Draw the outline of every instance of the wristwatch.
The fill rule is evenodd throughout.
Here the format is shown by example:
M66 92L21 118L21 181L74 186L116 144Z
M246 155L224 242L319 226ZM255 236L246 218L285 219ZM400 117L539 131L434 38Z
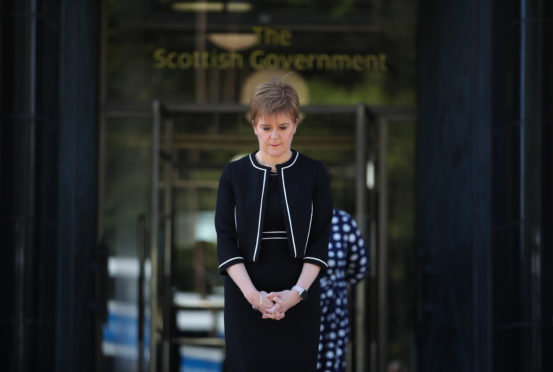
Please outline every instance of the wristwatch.
M308 291L303 288L299 286L296 285L292 287L292 290L294 290L298 292L300 296L302 301L306 299L307 299L308 295Z

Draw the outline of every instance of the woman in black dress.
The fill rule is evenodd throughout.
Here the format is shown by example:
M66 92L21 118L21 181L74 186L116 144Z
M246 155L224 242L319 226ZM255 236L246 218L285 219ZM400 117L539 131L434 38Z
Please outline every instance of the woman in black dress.
M225 277L225 312L226 370L230 372L285 371L315 371L316 367L320 324L320 293L318 277L327 267L328 244L332 211L328 179L323 164L291 149L292 140L298 126L299 104L297 93L289 84L274 79L258 86L252 95L250 106L250 116L254 132L258 138L259 150L225 166L220 180L215 217L219 270Z

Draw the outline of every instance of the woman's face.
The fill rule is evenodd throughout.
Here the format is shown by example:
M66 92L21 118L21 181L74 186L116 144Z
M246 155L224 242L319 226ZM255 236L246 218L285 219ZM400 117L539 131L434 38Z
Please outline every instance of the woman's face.
M292 119L288 113L280 113L276 115L260 116L253 125L255 133L258 139L259 145L259 150L263 158L267 159L272 158L272 160L284 160L289 154L293 137L296 131L297 126L297 122Z

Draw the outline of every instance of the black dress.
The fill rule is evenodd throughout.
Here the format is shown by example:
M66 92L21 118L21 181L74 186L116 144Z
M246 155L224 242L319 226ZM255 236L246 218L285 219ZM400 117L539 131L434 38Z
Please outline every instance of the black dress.
M309 289L309 297L287 311L282 320L262 319L261 313L254 309L244 297L238 287L229 276L225 276L225 304L224 315L226 350L225 372L249 372L268 371L283 372L307 372L316 370L320 324L320 296L319 281L315 280ZM279 176L272 174L269 178L267 208L264 223L263 236L259 260L255 262L246 262L245 266L256 289L268 292L289 289L296 284L303 266L303 260L292 258L287 243L280 197L277 184Z

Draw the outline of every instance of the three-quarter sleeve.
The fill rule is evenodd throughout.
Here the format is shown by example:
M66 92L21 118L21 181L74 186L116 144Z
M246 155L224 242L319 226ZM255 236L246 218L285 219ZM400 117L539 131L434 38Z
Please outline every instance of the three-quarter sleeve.
M350 217L348 222L345 223L350 224L349 233L344 239L347 243L347 264L345 278L349 286L355 286L360 281L367 276L369 267L368 251L361 233L354 219Z
M237 231L236 208L235 196L232 184L230 166L228 163L224 168L220 179L217 196L215 219L215 227L217 234L217 254L219 266L218 267L221 274L225 275L227 267L239 263L246 261L238 249Z
M325 272L328 267L327 261L328 257L328 252L329 236L331 227L332 211L332 204L328 176L322 163L318 161L318 167L313 194L312 216L311 227L307 245L305 257L303 258L304 262L312 263L321 267L321 275Z

